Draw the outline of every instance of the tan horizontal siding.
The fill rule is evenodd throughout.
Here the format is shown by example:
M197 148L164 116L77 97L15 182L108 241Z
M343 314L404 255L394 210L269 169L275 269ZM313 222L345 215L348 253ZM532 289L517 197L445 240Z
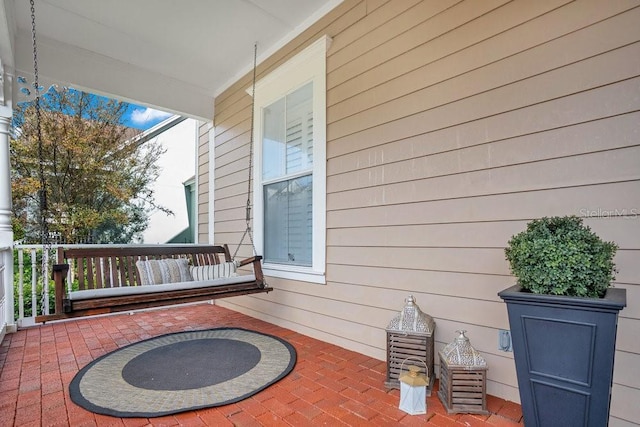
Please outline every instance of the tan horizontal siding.
M611 414L622 414L620 418L614 417L610 420L609 427L628 427L638 425L638 420L640 420L640 405L636 402L640 402L640 388L634 388L622 386L614 382L612 390L612 394L616 396L621 396L617 399L612 399L611 406ZM636 367L639 362L640 361L636 361Z
M628 387L640 388L640 370L635 370L626 372L622 372L619 370L614 370L614 381L621 385ZM615 356L617 361L624 366L629 366L638 365L640 359L637 354L625 351L617 351Z
M216 210L225 210L242 207L243 209L246 205L246 191L245 194L231 195L233 196L222 198L216 198Z
M534 71L540 67L553 68L556 63L566 63L573 58L580 58L584 50L604 49L608 46L622 46L628 38L629 26L634 20L634 16L620 18L614 14L629 7L631 3L616 5L617 9L606 12L604 25L595 24L592 29L593 20L585 11L585 4L571 3L561 9L562 14L571 14L575 19L568 21L560 14L543 13L546 6L540 2L513 2L500 9L500 13L527 12L519 20L533 18L519 26L505 16L496 23L495 14L486 15L443 35L408 52L401 50L402 54L385 63L341 84L327 93L331 104L337 110L343 109L348 111L364 97L368 98L371 106L389 99L395 98L512 56L525 59L521 66L530 66ZM587 34L578 37L592 37L589 45L575 43L575 31L586 26ZM516 64L515 70L507 70L503 77L507 83L515 77L511 74L522 68ZM552 50L566 48L561 55L553 57ZM603 30L611 34L605 38L599 37ZM546 61L537 63L535 58ZM607 20L606 16L612 16L612 20ZM556 4L568 3L564 1Z
M459 223L427 224L396 226L355 227L345 228L330 228L327 232L327 240L334 246L366 246L391 248L396 247L477 247L502 248L510 236L526 228L526 221L512 221L510 222L481 222Z
M444 172L433 177L423 178L419 175L431 173L429 165L412 164L405 167L387 168L379 173L363 171L351 185L362 185L366 179L360 175L368 175L367 187L350 190L342 189L332 195L332 201L337 209L374 205L386 205L483 196L496 194L517 193L548 189L639 180L638 159L640 155L640 146L589 154L495 168L489 168L471 172ZM336 185L331 187L345 187L337 183L346 183L344 179L335 179ZM609 161L616 162L616 170L610 167Z
M237 233L241 233L246 229L246 224L244 219L234 219L236 220L216 221L215 232L226 233L230 232Z
M640 354L640 341L637 334L638 328L640 325L640 320L636 318L637 319L626 317L628 315L623 311L618 320L618 330L616 346L616 350L624 351L636 354Z
M386 1L376 10L367 9L367 15L343 31L340 35L340 37L333 41L331 48L331 61L336 62L343 49L349 49L356 42L364 37L368 36L371 32L376 30L398 15L404 12L420 2L420 0L405 0L401 1ZM365 51L370 48L371 44L365 44L361 42L361 48Z
M455 79L436 85L384 104L347 117L329 124L327 131L330 139L339 138L392 121L415 115L428 115L435 110L445 109L455 103L459 114L450 118L465 121L473 120L510 111L603 86L612 82L622 81L639 75L640 59L640 42L557 69L545 72L526 79L485 91L474 72L463 76L466 82L459 82ZM469 92L465 93L466 87L470 87Z
M328 210L327 215L327 228L382 226L387 225L398 225L492 221L529 220L545 216L572 214L578 215L581 209L595 209L614 210L619 206L636 206L640 203L639 182L622 182L616 183L542 190L523 193L512 193L475 197L471 199L459 198L448 198L428 202L410 203L395 206L375 205L338 210ZM331 194L327 199L331 201Z
M510 237L526 228L526 221L521 221L446 223L408 225L337 228L330 228L327 232L327 240L334 246L367 246L392 248L397 247L442 247L503 248ZM601 208L586 208L583 212L586 216L593 215L607 215L607 217L594 218L586 218L585 223L604 240L616 242L621 249L635 249L640 238L640 221L634 220L633 217L613 216L616 212L605 211Z
M365 18L371 27L364 37L352 39L350 33L342 34L335 49L327 61L327 70L329 74L338 69L343 68L336 74L348 77L350 70L354 68L351 64L355 58L362 59L373 57L382 62L386 59L385 55L395 55L399 50L385 52L381 56L375 49L385 48L384 43L391 39L400 39L406 43L409 39L412 44L403 46L402 50L411 48L422 42L421 37L429 37L425 33L429 18L435 16L456 4L457 0L442 0L435 5L422 2L405 2L401 5L394 5L394 9L389 9L386 14L386 22L373 27L372 19ZM331 79L327 83L328 89L333 86ZM402 8L408 9L398 15ZM505 0L499 0L492 3L498 3ZM364 67L358 66L357 71ZM370 14L368 18L372 18Z
M636 95L640 88L640 79L636 77L589 90L493 115L486 114L477 100L471 99L457 101L429 111L417 114L398 120L378 125L355 134L329 141L327 151L330 158L378 145L426 134L442 143L456 144L460 141L477 141L481 138L491 140L508 138L605 118L640 110L640 101ZM467 107L471 103L471 111L479 111L481 116L466 113ZM577 104L588 108L574 108Z
M252 101L250 97L242 96L236 102L229 104L228 108L223 108L219 114L216 114L216 120L220 122L235 122L231 118L237 115L241 119L246 116L243 111L251 108L251 103ZM251 87L249 85L249 90Z
M622 311L622 316L640 321L640 305L633 303L640 299L640 290L639 281L637 277L626 283L622 283L618 276L614 282L614 286L626 289L628 303L626 308ZM627 259L633 262L633 257L638 255L636 250L636 254L631 253L627 253ZM619 258L615 258L619 271L620 269L620 265ZM640 387L640 380L637 385ZM638 357L640 357L640 353L638 353Z
M506 307L496 293L514 283L503 253L509 239L536 217L571 214L580 216L605 240L614 240L620 247L615 260L619 270L614 285L627 289L628 307L621 312L614 379L611 426L640 420L634 403L640 397L640 374L624 375L640 363L640 349L636 333L640 325L640 161L640 5L637 0L451 1L344 0L338 7L257 67L260 79L325 33L334 39L327 57L327 282L325 286L269 277L274 293L224 300L220 304L377 358L386 358L385 327L402 306L405 296L414 293L422 309L436 319L436 351L455 338L455 329L467 329L473 344L489 360L488 393L519 401L512 354L497 351L498 329L508 329ZM251 100L245 90L252 84L249 72L216 99L216 241L239 241L245 228ZM253 251L246 241L239 252L247 257Z
M452 30L507 2L507 0L493 0L480 2L458 2L452 1L430 2L422 2L413 9L418 9L418 13L408 12L390 21L388 26L382 28L380 32L372 32L369 36L374 47L363 53L355 51L351 61L336 69L331 68L331 57L328 61L328 67L330 72L327 77L327 87L330 89L346 80L360 77L362 73L382 64L403 53L408 52L420 45Z
M241 182L236 184L220 188L218 186L216 189L216 202L221 201L224 203L227 199L232 198L236 199L241 198L246 205L246 200L247 182ZM226 208L223 203L222 208Z
M248 138L245 144L244 138L238 138L237 143L240 145L236 148L226 153L222 154L218 157L216 157L216 166L221 168L234 163L241 165L235 167L239 169L242 166L246 167L247 158L249 154L249 142Z
M345 284L359 285L362 295L355 296L366 297L368 302L371 298L376 298L387 290L395 292L396 296L403 294L398 305L408 294L419 291L426 295L431 294L453 296L463 295L468 298L499 301L496 293L514 284L514 280L511 276L494 274L486 275L446 271L418 269L398 269L369 265L362 266L338 264L329 264L327 268L334 284L340 287ZM385 304L389 304L388 298ZM424 311L428 311L426 306Z
M228 186L234 185L245 182L248 178L248 166L247 168L230 173L223 176L216 176L216 190L218 187L222 189Z
M235 220L239 217L242 217L245 213L245 206L243 205L238 207L230 209L223 209L216 207L216 220L221 222L226 221L231 221Z
M440 83L457 86L456 96L468 95L529 77L549 69L558 68L636 41L638 35L624 30L640 19L640 11L633 11L628 14L615 16L587 28L582 32L571 32L559 38L553 39L553 31L538 31L539 37L534 37L532 31L526 31L520 36L503 33L463 50L444 57L425 66L382 84L377 84L372 77L366 76L357 79L358 84L371 88L341 102L333 103L329 111L330 122L408 95ZM532 47L517 54L497 48L505 43L507 37L518 40L534 38L526 44ZM577 48L573 47L579 39L587 38L592 41ZM511 42L513 52L517 50L516 42ZM550 28L566 31L564 27L555 26ZM451 73L452 68L461 73L454 76ZM612 34L605 38L599 37L603 33ZM343 93L342 86L336 92ZM532 26L536 21L526 23ZM454 68L453 64L463 66Z
M640 119L640 112L636 111L602 120L584 122L537 132L490 141L483 138L478 140L468 139L463 141L457 140L455 147L451 147L452 132L439 132L435 135L422 135L343 155L328 164L327 173L330 180L335 176L342 181L351 182L352 176L362 170L379 170L390 164L398 164L403 167L420 162L434 168L441 168L440 164L449 165L455 160L459 163L458 170L462 172L543 160L573 155L633 146L637 145L637 139L634 135L634 130Z
M250 130L251 118L249 117L233 127L227 128L222 134L215 136L216 154L220 149L220 154L223 155L232 150L237 149L235 139L244 134L247 144L250 138L249 134ZM224 126L223 122L220 126ZM249 112L246 114L250 114L250 110Z
M228 163L218 166L216 161L216 176L218 176L222 179L227 177L236 175L239 173L244 173L245 175L244 180L246 181L248 174L248 166L246 161L246 157L248 156L248 150L246 150L247 155L243 158L232 160ZM224 160L230 160L229 158Z

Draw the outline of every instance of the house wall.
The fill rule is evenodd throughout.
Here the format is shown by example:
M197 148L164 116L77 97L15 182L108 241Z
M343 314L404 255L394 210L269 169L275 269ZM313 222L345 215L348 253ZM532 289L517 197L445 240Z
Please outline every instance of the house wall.
M189 221L187 207L185 203L185 191L183 183L193 176L195 160L195 144L197 128L197 122L193 119L187 119L160 133L155 139L166 150L157 163L162 172L153 184L152 188L154 192L156 203L171 210L173 214L168 214L159 210L152 213L149 218L149 225L143 234L143 244L162 244L166 243L189 227Z
M571 214L582 216L601 237L619 243L617 286L627 289L628 307L622 311L619 323L613 391L611 425L626 425L640 421L640 362L640 265L637 261L640 238L640 6L639 1L557 0L413 1L347 0L258 67L258 79L325 33L334 38L327 58L327 285L321 285L271 278L272 294L223 300L220 304L385 361L386 355L385 328L410 293L436 321L436 351L454 339L456 329L466 329L473 345L488 359L488 393L519 402L513 355L497 350L499 329L508 329L506 306L495 294L514 283L503 253L510 236L524 229L528 220L544 216ZM252 81L248 74L218 97L215 106L215 242L239 242L244 227L252 101L245 91ZM246 243L240 253L251 254Z

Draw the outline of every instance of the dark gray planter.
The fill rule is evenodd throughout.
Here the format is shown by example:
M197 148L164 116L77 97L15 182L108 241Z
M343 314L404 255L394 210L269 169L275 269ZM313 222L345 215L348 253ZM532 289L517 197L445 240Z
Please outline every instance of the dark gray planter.
M520 291L520 286L514 286L497 293L507 304L522 410L526 427L579 426L606 426L608 422L618 313L626 304L626 289L610 288L603 299L541 295Z

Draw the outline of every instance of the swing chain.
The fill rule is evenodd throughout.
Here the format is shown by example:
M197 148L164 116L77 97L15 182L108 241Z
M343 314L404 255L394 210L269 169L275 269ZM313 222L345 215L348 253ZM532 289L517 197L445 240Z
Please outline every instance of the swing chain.
M43 286L41 298L42 314L49 314L48 282L49 283L48 275L49 259L51 245L49 237L48 218L47 181L46 181L44 163L44 147L42 135L40 92L37 53L36 23L35 8L35 0L30 0L30 5L32 33L34 80L33 84L35 92L35 113L36 135L38 144L38 148L40 185L39 197L40 223L40 236L43 249L42 256L42 280Z
M38 145L39 167L40 184L41 184L39 197L40 205L40 218L41 244L48 242L48 235L47 212L48 208L47 193L47 186L44 168L44 146L42 138L40 92L37 53L36 25L35 16L35 4L34 0L30 0L31 10L32 33L33 53L34 74L35 108L36 134Z
M249 153L249 165L248 169L249 171L247 193L247 198L245 212L245 217L246 227L242 237L233 255L234 260L246 236L248 235L251 243L254 255L258 255L253 238L253 235L251 227L251 199L252 183L253 161L253 141L255 114L254 115L255 97L256 78L257 58L257 41L254 45L254 61L253 72L252 95L252 106L250 130Z

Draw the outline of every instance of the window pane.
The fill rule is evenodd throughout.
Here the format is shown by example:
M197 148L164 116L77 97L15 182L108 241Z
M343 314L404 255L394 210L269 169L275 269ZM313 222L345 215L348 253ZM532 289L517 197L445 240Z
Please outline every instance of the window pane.
M313 160L312 156L313 148L313 108L312 104L313 86L311 82L289 94L286 98L286 144L287 148L286 157L286 173L291 174L306 170L311 168Z
M286 144L285 137L285 98L284 97L263 109L263 179L270 179L285 175L285 169L284 165L285 159L285 148Z
M294 179L271 184L264 186L264 234L265 238L264 251L264 258L266 262L306 266L311 266L312 260L312 176L308 175Z
M267 180L311 170L313 162L313 83L310 82L263 109L263 179Z

